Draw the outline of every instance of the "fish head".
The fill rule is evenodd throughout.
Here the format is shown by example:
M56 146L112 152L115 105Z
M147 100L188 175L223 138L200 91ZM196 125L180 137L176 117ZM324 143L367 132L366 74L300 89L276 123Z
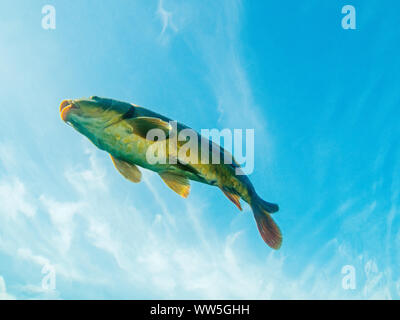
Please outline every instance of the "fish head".
M130 104L121 102L112 99L102 98L95 96L91 96L90 98L76 99L71 100L71 99L62 101L60 105L60 114L63 121L69 124L78 131L85 135L94 134L115 123L122 119L123 115L134 107Z

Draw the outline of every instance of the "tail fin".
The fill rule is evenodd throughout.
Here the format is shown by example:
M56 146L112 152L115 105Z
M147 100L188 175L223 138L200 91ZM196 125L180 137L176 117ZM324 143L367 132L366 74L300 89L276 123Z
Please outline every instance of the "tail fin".
M259 231L265 243L269 246L274 249L280 249L282 242L282 236L281 232L279 228L270 215L270 214L275 212L279 210L278 205L266 202L257 196L252 202L251 205L257 225Z
M278 211L279 211L279 206L276 204L267 202L260 198L258 198L258 203L259 201L261 205L268 213L272 214Z

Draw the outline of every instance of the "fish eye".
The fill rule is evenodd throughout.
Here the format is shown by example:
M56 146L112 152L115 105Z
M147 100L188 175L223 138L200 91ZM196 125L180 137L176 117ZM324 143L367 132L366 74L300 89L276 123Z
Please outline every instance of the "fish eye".
M97 96L90 96L89 99L94 100L98 100L101 99Z

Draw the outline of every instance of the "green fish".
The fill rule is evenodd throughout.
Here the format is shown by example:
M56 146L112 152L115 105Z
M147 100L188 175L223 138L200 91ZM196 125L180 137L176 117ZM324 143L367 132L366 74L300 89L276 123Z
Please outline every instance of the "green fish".
M196 132L198 147L195 151L190 150L189 161L187 157L183 157L181 152L189 140L177 141L176 137L185 130L195 131L184 125L140 106L111 99L93 96L88 99L64 100L59 107L62 120L84 135L100 149L109 153L116 168L125 178L135 183L141 182L141 173L138 166L151 170L159 174L162 180L174 191L185 198L189 195L191 180L219 187L228 198L241 210L240 198L251 206L259 232L266 244L275 249L279 249L282 243L281 231L270 215L279 210L278 205L264 201L257 194L249 178L240 171L240 167L234 160L217 163L213 163L212 158L217 153L224 156L231 155L225 150ZM167 161L154 161L149 158L149 153ZM158 132L150 138L149 132ZM203 148L209 148L208 153L204 152ZM204 153L206 158L204 162ZM187 156L186 152L182 153Z

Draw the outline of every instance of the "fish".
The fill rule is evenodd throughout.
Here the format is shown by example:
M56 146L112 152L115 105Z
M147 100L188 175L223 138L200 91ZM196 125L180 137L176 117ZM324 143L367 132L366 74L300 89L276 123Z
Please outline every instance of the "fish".
M62 120L91 141L95 146L109 154L114 165L119 173L128 180L134 183L140 183L142 175L139 167L156 172L170 189L186 199L190 192L190 180L218 187L233 204L242 211L241 199L250 205L260 234L265 243L273 249L279 249L282 244L282 232L271 216L279 210L279 205L264 200L257 194L248 176L241 172L240 166L224 148L206 138L187 126L141 106L113 99L92 96L88 98L62 100L60 107L60 113ZM189 158L181 155L188 155L183 151L188 140L178 141L175 137L188 130L195 133L195 138L198 145L197 152L191 150ZM217 154L226 157L223 162L215 163L211 158ZM148 156L152 153L167 161L154 161ZM207 147L209 153L205 152L208 161L204 161L203 149ZM149 135L150 132L157 132L157 135Z

